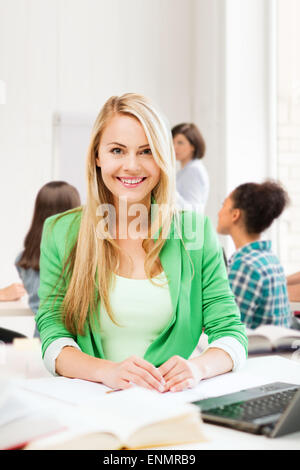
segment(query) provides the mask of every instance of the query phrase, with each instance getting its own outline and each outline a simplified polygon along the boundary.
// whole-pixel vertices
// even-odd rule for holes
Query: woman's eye
[[[112,150],[111,148],[111,153],[115,154],[116,155],[120,155],[122,153],[122,149],[120,148],[113,148]]]
[[[144,155],[152,155],[152,152],[150,148],[148,148],[143,150],[142,150],[141,154]]]

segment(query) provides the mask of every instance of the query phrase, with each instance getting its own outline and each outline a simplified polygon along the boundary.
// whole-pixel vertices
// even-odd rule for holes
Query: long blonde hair
[[[171,131],[164,118],[144,96],[132,93],[128,93],[119,97],[113,96],[105,103],[94,124],[86,161],[87,199],[86,205],[83,209],[80,227],[77,241],[68,260],[70,280],[63,303],[63,319],[68,330],[74,333],[84,334],[86,321],[92,321],[97,311],[97,305],[100,298],[110,318],[114,321],[113,313],[109,301],[109,290],[111,285],[112,273],[118,268],[119,260],[119,248],[111,236],[99,236],[99,217],[96,209],[102,204],[113,204],[112,195],[103,182],[100,169],[96,164],[101,137],[104,130],[113,116],[117,114],[124,114],[133,116],[139,120],[144,130],[155,161],[161,170],[160,181],[151,193],[157,205],[162,208],[151,221],[151,233],[157,233],[158,237],[155,243],[151,243],[151,238],[143,239],[143,246],[146,253],[145,270],[147,277],[151,279],[154,267],[165,241],[165,235],[170,229],[175,210],[175,155],[173,147]]]

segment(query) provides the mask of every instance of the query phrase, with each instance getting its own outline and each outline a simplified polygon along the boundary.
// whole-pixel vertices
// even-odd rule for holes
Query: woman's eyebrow
[[[149,144],[145,144],[138,147],[139,148],[151,147],[150,146]]]
[[[111,142],[106,145],[117,145],[125,148],[127,147],[123,144],[116,142]]]
[[[116,142],[111,142],[106,145],[117,145],[121,147],[126,148],[126,145]],[[149,147],[151,146],[147,143],[147,144],[142,145],[138,147],[139,149]]]

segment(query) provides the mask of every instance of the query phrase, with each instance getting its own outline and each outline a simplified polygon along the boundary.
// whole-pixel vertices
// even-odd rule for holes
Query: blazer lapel
[[[168,280],[170,293],[173,309],[173,315],[171,325],[175,320],[181,282],[182,259],[181,258],[181,236],[180,232],[181,216],[177,212],[171,224],[169,235],[159,255],[162,266]],[[154,199],[152,196],[151,215],[151,219],[155,218],[157,207]],[[154,236],[154,240],[157,240],[159,231]]]
[[[173,235],[175,231],[171,230],[170,234],[170,238],[166,241],[164,246],[160,254],[160,260],[165,273],[167,278],[169,282],[169,287],[171,299],[173,307],[174,319],[176,313],[180,289],[181,281],[182,260],[181,259],[181,242],[179,238]]]

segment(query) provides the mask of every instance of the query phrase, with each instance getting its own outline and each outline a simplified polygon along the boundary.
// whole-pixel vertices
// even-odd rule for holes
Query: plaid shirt
[[[241,319],[248,328],[255,328],[263,324],[271,324],[289,327],[291,318],[285,275],[282,267],[278,259],[271,251],[271,241],[257,241],[248,244],[235,252],[230,259],[228,263],[228,276],[231,288],[234,294],[241,313]]]

